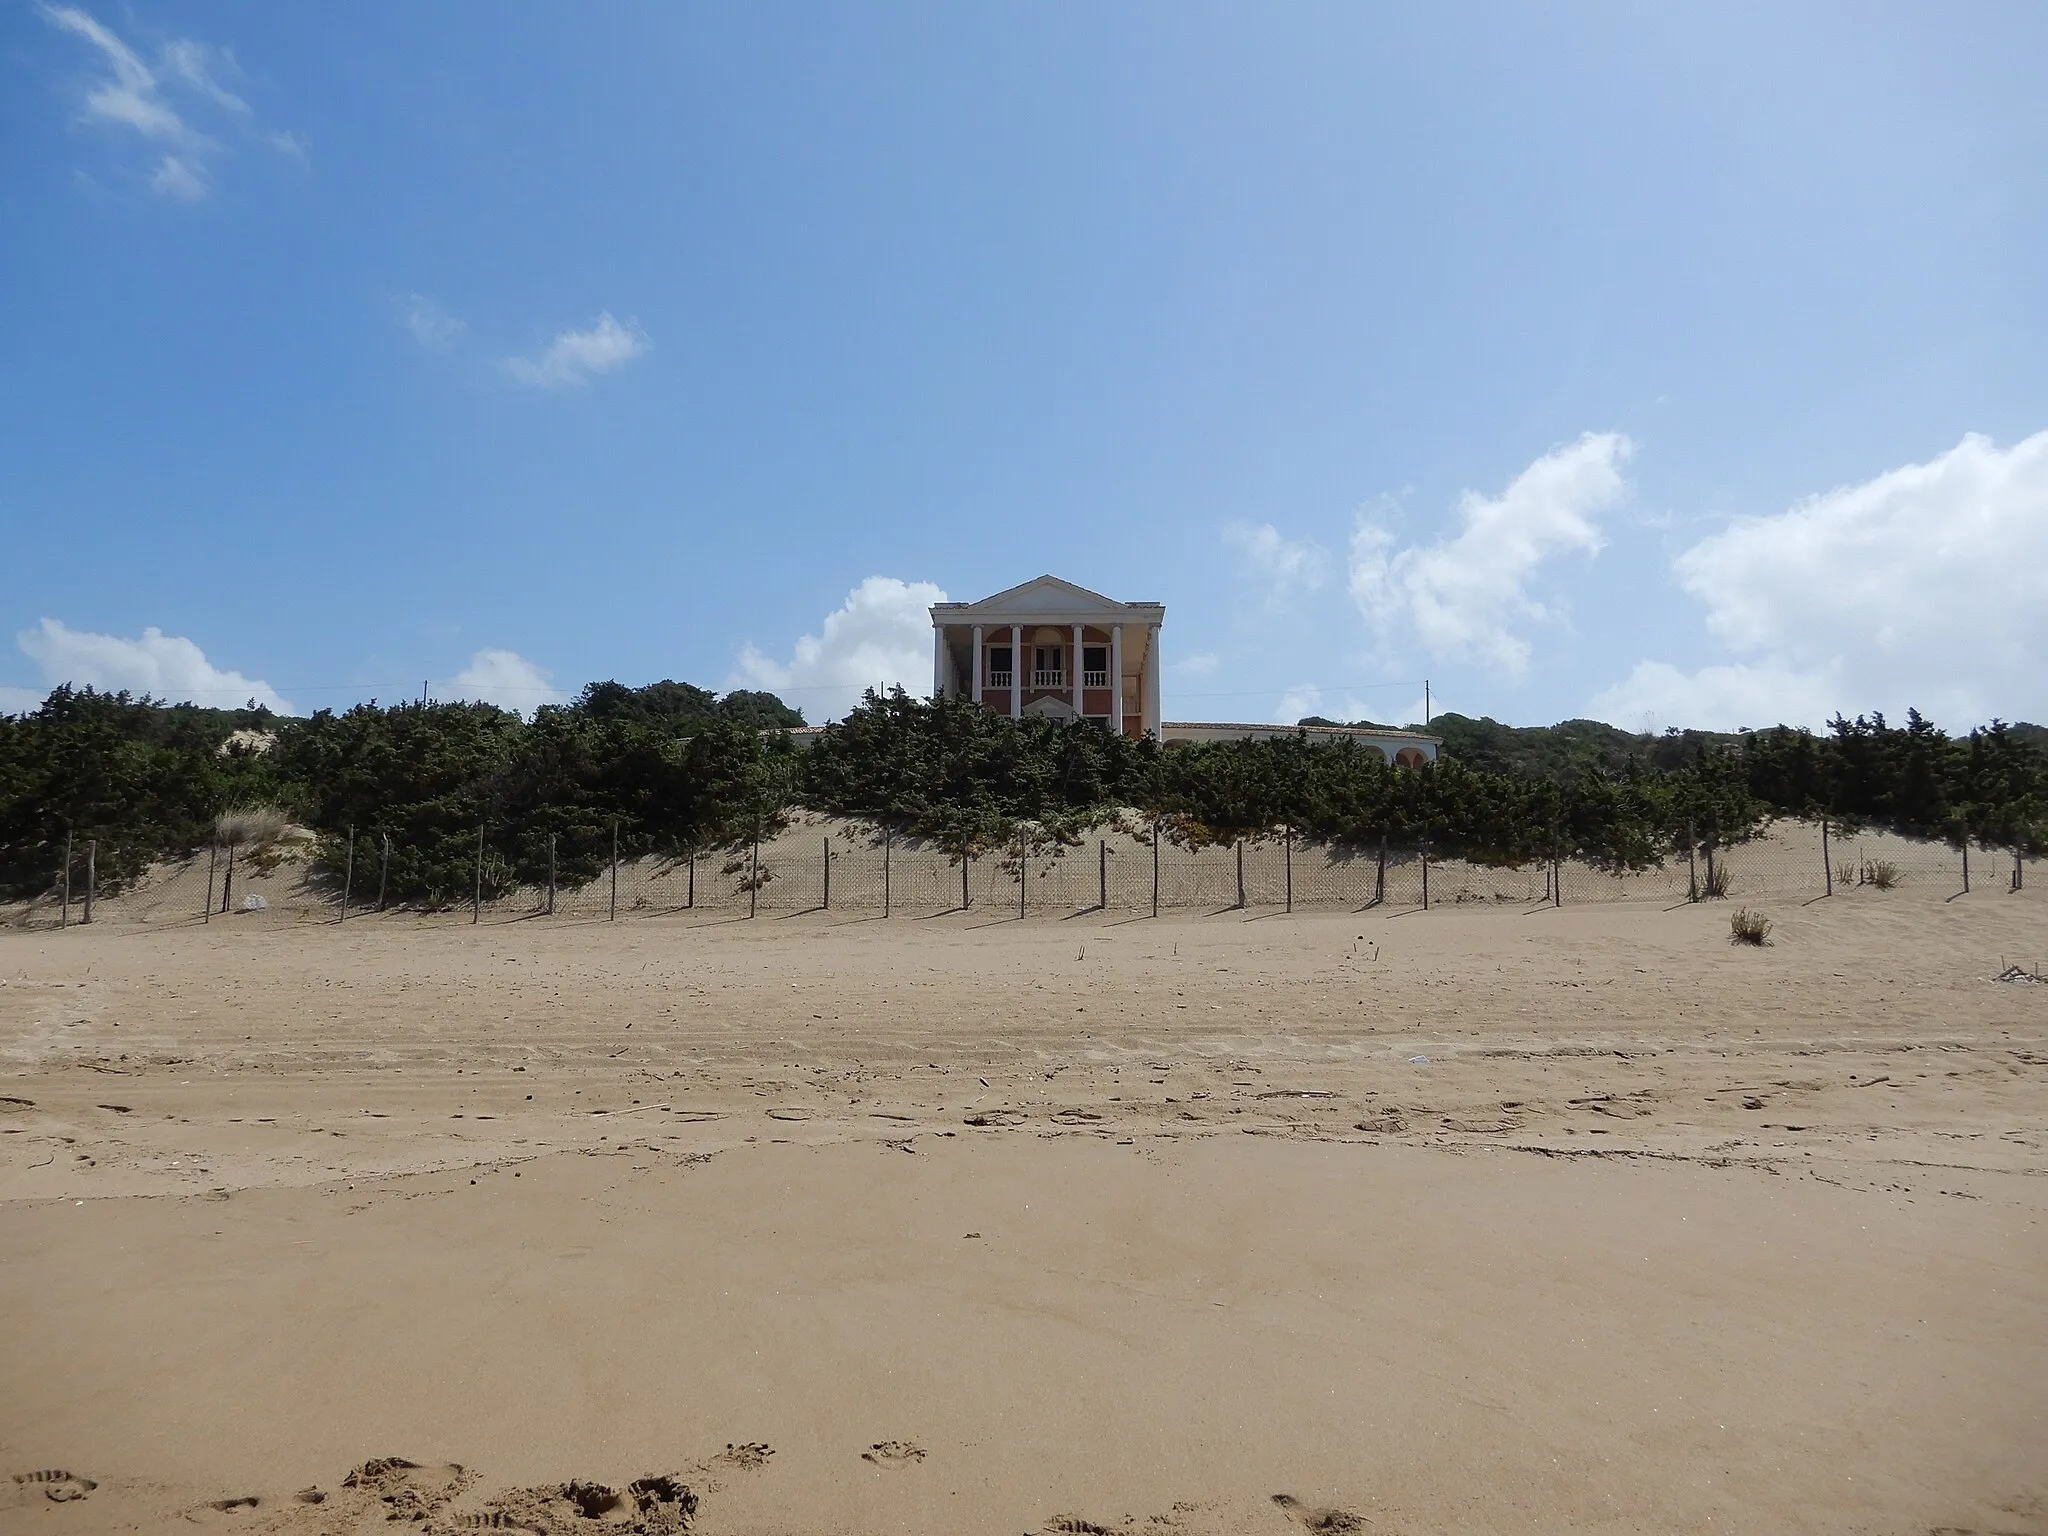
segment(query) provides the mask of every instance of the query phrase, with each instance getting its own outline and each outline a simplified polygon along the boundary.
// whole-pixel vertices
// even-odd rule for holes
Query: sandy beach
[[[637,922],[122,925],[0,936],[0,1479],[0,1532],[441,1530],[807,1532],[2048,1532],[2048,986],[1993,978],[2048,959],[2048,906],[2037,892],[1859,891],[1775,907],[1769,948],[1731,947],[1725,905],[1194,916],[682,917]]]

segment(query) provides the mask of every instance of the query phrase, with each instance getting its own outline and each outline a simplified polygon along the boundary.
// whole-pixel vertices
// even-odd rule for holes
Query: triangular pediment
[[[969,605],[979,612],[1029,614],[1048,611],[1075,613],[1099,610],[1105,612],[1120,611],[1129,606],[1048,573]]]

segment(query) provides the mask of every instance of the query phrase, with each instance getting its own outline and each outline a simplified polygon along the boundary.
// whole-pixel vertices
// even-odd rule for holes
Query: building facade
[[[1369,728],[1162,721],[1161,714],[1161,634],[1166,609],[1158,602],[1119,602],[1049,574],[975,602],[935,604],[930,610],[934,633],[934,697],[968,698],[1017,719],[1029,714],[1065,721],[1081,720],[1167,744],[1290,736],[1304,731],[1314,739],[1347,739],[1400,767],[1418,766],[1438,758],[1439,740],[1424,733]]]
[[[940,603],[931,608],[934,636],[934,697],[966,697],[1018,719],[1029,713],[1064,721],[1084,720],[1134,736],[1161,736],[1159,635],[1166,610],[1157,602],[1121,603],[1047,574],[974,603]]]

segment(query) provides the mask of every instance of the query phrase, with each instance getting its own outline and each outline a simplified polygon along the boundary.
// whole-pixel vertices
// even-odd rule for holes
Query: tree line
[[[471,893],[481,850],[486,894],[554,877],[569,886],[597,876],[613,856],[684,858],[770,836],[802,808],[842,816],[967,857],[1027,842],[1058,845],[1129,818],[1189,846],[1278,837],[1353,849],[1383,846],[1502,866],[1560,857],[1620,870],[1749,840],[1774,816],[1828,816],[1841,825],[2038,851],[2048,842],[2048,732],[1996,722],[1953,738],[1914,712],[1899,726],[1876,714],[1809,730],[1636,736],[1588,721],[1536,729],[1439,716],[1446,755],[1431,767],[1398,770],[1358,743],[1305,737],[1160,747],[1083,725],[1007,717],[966,702],[877,693],[800,747],[788,732],[802,717],[770,694],[605,682],[529,718],[482,703],[369,704],[287,720],[259,709],[215,710],[60,687],[35,712],[0,719],[0,889],[17,898],[49,890],[70,847],[96,841],[101,888],[118,889],[153,862],[205,848],[224,809],[273,804],[318,836],[321,864],[338,869],[348,841],[380,863],[390,901],[445,905]]]

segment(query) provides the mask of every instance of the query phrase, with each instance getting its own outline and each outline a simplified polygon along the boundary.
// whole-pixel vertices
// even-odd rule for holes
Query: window
[[[1009,688],[1012,682],[1012,648],[1007,646],[997,646],[988,648],[988,664],[985,676],[985,685],[994,688]]]
[[[1039,646],[1034,648],[1034,671],[1043,674],[1058,674],[1062,669],[1062,648],[1057,646]]]
[[[1085,646],[1082,651],[1083,686],[1089,688],[1105,688],[1109,687],[1108,670],[1108,648],[1101,646]]]

